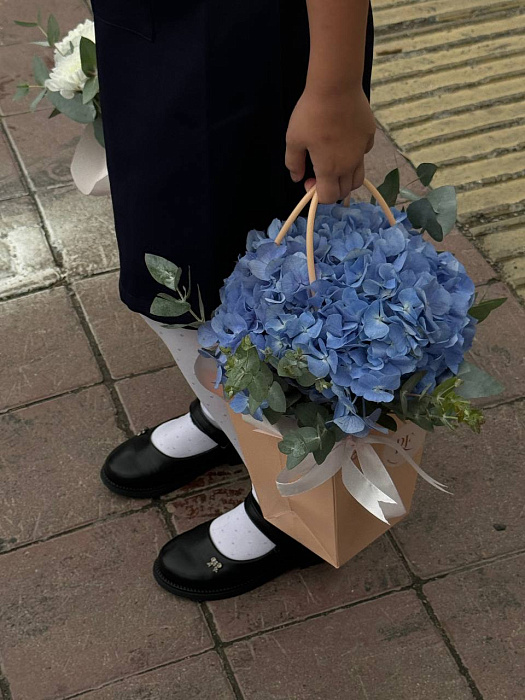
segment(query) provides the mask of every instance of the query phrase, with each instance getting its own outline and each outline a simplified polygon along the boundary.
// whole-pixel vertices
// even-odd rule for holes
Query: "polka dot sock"
[[[193,422],[189,413],[166,422],[158,426],[151,434],[151,442],[158,450],[169,457],[178,458],[185,458],[201,454],[218,446],[217,443],[201,431]],[[207,411],[203,410],[208,419]],[[215,424],[213,420],[209,421]]]
[[[238,561],[245,561],[266,555],[275,547],[274,543],[263,534],[254,524],[248,516],[243,502],[236,507],[215,519],[210,526],[210,536],[213,543],[220,553],[229,558]],[[253,495],[257,499],[255,492],[252,488]]]

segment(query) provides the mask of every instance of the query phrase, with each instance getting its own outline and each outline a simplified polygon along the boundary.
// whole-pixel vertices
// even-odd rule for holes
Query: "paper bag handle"
[[[306,244],[306,249],[309,281],[312,283],[316,280],[314,254],[314,228],[315,218],[319,202],[315,184],[304,196],[294,209],[288,218],[284,223],[278,235],[275,240],[275,244],[279,245],[308,202],[310,202],[307,221]],[[389,222],[393,227],[396,223],[395,218],[385,200],[374,185],[370,181],[365,178],[363,184],[369,191],[383,211]],[[350,194],[344,201],[345,206],[348,206]]]

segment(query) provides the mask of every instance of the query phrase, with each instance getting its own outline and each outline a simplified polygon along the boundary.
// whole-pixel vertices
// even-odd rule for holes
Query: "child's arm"
[[[375,129],[375,122],[366,97],[362,89],[368,0],[307,0],[310,28],[310,58],[306,86],[290,120],[287,136],[286,164],[294,180],[300,180],[304,175],[306,150],[310,154],[316,175],[318,195],[321,202],[330,203],[342,198],[362,184],[364,173],[363,155],[372,148]]]

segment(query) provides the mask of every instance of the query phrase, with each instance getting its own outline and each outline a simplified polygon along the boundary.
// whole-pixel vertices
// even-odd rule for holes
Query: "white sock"
[[[145,321],[167,346],[181,372],[199,400],[207,417],[212,416],[214,424],[224,432],[242,457],[240,446],[229,416],[226,402],[219,396],[212,393],[200,384],[194,373],[194,367],[198,354],[197,330],[187,329],[175,329],[165,328],[161,323],[142,316]]]
[[[253,523],[247,514],[243,502],[237,507],[215,519],[210,525],[210,536],[213,543],[220,553],[233,560],[244,561],[264,556],[274,548],[275,544],[260,531]],[[252,493],[257,501],[256,492],[252,487]]]
[[[200,430],[193,422],[189,413],[157,426],[151,435],[151,442],[158,450],[169,457],[178,458],[184,458],[201,454],[218,446],[217,443]]]

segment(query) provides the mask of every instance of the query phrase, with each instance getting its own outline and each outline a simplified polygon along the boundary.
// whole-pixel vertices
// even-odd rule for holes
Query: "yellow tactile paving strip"
[[[374,7],[376,42],[372,102],[376,117],[404,154],[415,164],[429,160],[441,166],[433,185],[452,184],[458,188],[459,220],[489,260],[497,265],[503,276],[525,300],[525,121],[525,0],[372,0]]]

